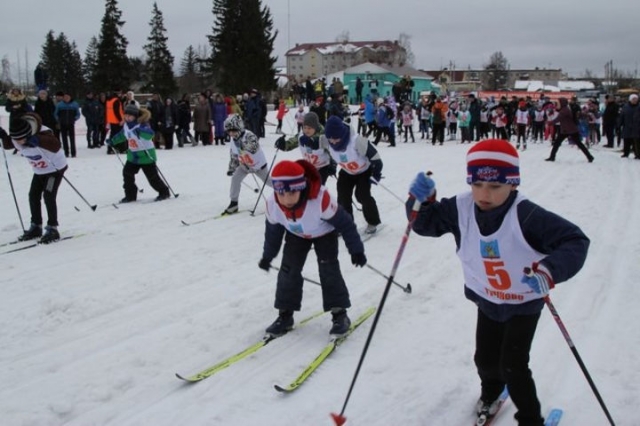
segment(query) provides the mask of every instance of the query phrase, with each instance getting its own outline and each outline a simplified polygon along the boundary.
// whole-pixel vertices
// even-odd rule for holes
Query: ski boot
[[[336,337],[340,337],[346,334],[351,326],[351,322],[347,314],[346,309],[342,308],[332,308],[332,326],[329,333],[332,336]]]
[[[32,223],[29,229],[24,232],[18,239],[20,241],[26,241],[41,237],[42,235],[42,227],[41,225],[37,225]]]
[[[285,334],[289,331],[293,329],[294,320],[293,317],[293,311],[285,310],[280,310],[279,315],[275,321],[265,330],[268,336],[273,337],[277,337],[281,336]]]
[[[48,226],[46,227],[45,228],[45,232],[41,239],[39,241],[40,244],[48,244],[52,242],[58,241],[60,239],[60,235],[56,227],[52,226]]]

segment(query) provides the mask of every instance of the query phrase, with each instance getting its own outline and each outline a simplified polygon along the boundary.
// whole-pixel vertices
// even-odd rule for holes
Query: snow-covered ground
[[[277,314],[273,307],[276,273],[259,270],[265,216],[245,213],[188,227],[180,223],[216,215],[229,204],[228,147],[190,147],[159,152],[159,167],[179,197],[163,202],[110,206],[122,197],[121,163],[101,150],[86,149],[82,118],[78,126],[78,158],[72,159],[66,176],[97,210],[93,213],[64,181],[58,196],[61,235],[85,234],[80,238],[0,256],[0,425],[262,425],[331,425],[330,412],[340,412],[372,321],[368,321],[293,395],[275,393],[273,383],[288,384],[328,341],[329,318],[322,317],[201,383],[186,386],[173,373],[192,374],[254,343]],[[640,187],[640,161],[620,158],[620,153],[596,147],[591,165],[577,149],[563,145],[554,164],[545,162],[550,146],[532,143],[521,155],[522,192],[535,202],[576,222],[593,241],[587,261],[579,275],[553,290],[551,296],[579,352],[618,425],[638,425],[637,405],[640,401],[640,336],[637,315],[640,298]],[[462,276],[452,237],[424,238],[412,234],[395,280],[413,286],[413,295],[392,288],[346,412],[350,425],[469,425],[480,388],[473,363],[475,308],[463,295]],[[562,406],[566,425],[604,425],[608,422],[550,313],[543,313],[533,347],[531,364],[544,410]],[[433,170],[439,197],[466,191],[465,154],[469,146],[449,142],[437,147],[419,140],[415,144],[399,142],[396,149],[380,144],[385,188],[403,199],[416,171]],[[386,227],[365,245],[370,265],[389,273],[406,225],[404,207],[394,195],[379,187],[373,189]],[[345,248],[341,246],[342,269],[352,294],[351,318],[379,302],[386,280],[369,269],[353,268]],[[0,242],[12,241],[22,232],[3,165],[0,177]],[[32,172],[24,159],[5,152],[25,225],[29,218],[27,195]],[[306,288],[300,319],[322,308],[319,288],[311,283]],[[243,186],[239,207],[252,210],[257,194]],[[513,425],[514,405],[508,402],[495,426]],[[156,196],[141,172],[136,179],[144,190],[139,199],[146,202]],[[273,126],[262,143],[269,160],[275,156]],[[317,280],[317,268],[311,252],[305,274]],[[277,154],[277,159],[298,159],[298,151]],[[250,177],[244,181],[251,187],[257,186]],[[294,125],[287,117],[284,130]],[[361,213],[355,220],[364,225]]]

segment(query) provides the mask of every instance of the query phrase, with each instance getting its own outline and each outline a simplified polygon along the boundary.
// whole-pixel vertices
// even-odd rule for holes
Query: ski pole
[[[75,187],[64,174],[62,176],[63,178],[72,188],[86,204],[90,207],[92,211],[95,211],[97,209],[97,205],[91,205],[84,197]]]
[[[548,295],[543,298],[546,304],[553,317],[578,363],[584,375],[606,416],[611,426],[616,426],[599,392],[577,350],[555,307],[552,303]]]
[[[321,286],[321,283],[317,281],[310,279],[304,276],[302,276],[303,280],[319,286]],[[280,269],[279,268],[275,266],[271,266],[271,268],[275,269],[276,271],[280,271]]]
[[[243,181],[241,183],[247,187],[247,188],[252,190],[253,192],[258,193],[258,188],[253,188],[248,184]]]
[[[6,169],[12,193],[12,194],[19,218],[23,233],[26,232],[24,226],[23,220],[21,214],[17,200],[9,168],[5,150],[4,148],[0,146],[0,149],[2,149]]]
[[[405,292],[410,294],[411,292],[412,294],[412,288],[409,282],[405,287],[394,280],[392,280],[392,283],[400,288]],[[367,263],[365,266],[375,272],[379,275],[387,279],[391,279],[389,277],[379,270]]]
[[[260,187],[260,185],[255,175],[255,174],[252,173],[251,175],[255,183],[256,187],[254,190],[255,193],[257,193],[259,192],[258,187]],[[264,194],[263,197],[264,199]],[[266,198],[265,199],[266,201]]]
[[[157,160],[154,160],[147,150],[143,150],[149,158],[150,159],[154,161],[154,163],[159,175],[165,184],[166,184],[172,195],[176,198],[180,195],[175,193],[167,180],[157,164]]]
[[[250,215],[253,216],[255,215],[255,210],[256,210],[264,189],[269,179],[270,174],[275,162],[279,150],[277,147],[270,166],[268,170],[267,177],[264,181],[253,209],[250,211]]]
[[[352,392],[373,336],[393,280],[401,259],[412,229],[412,226],[416,219],[421,203],[417,200],[415,200],[402,240],[394,261],[393,266],[377,310],[360,358],[355,372],[346,397],[340,414],[332,413],[330,414],[337,426],[343,426],[347,420],[344,414]]]
[[[405,203],[405,201],[392,191],[384,185],[379,181],[378,181],[375,183],[389,193],[404,205]]]
[[[86,199],[79,191],[69,180],[63,173],[62,177],[84,202],[90,207],[93,212],[97,209],[97,205],[91,205]],[[39,147],[38,149],[39,152],[42,157],[46,158],[46,157]],[[52,165],[56,170],[58,172],[60,172],[60,170],[56,168]],[[78,210],[77,207],[76,210]]]

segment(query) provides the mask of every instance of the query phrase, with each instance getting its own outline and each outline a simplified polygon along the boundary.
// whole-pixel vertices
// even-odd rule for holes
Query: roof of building
[[[393,51],[402,47],[395,41],[381,40],[379,41],[356,41],[340,42],[318,43],[308,43],[298,44],[293,48],[289,50],[285,53],[285,56],[296,56],[303,55],[309,51],[314,49],[318,50],[321,54],[326,55],[337,53],[352,53],[364,48],[381,51]]]
[[[351,74],[360,74],[364,73],[379,74],[392,73],[398,76],[410,75],[413,78],[432,79],[432,77],[425,73],[409,66],[394,66],[386,64],[379,64],[368,62],[366,62],[346,69],[345,68],[344,73]]]

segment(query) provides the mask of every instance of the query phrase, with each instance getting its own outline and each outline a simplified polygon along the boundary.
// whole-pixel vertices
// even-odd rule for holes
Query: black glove
[[[280,137],[275,141],[275,148],[276,148],[280,150],[285,150],[286,146],[286,139],[284,135]]]
[[[367,261],[367,259],[364,253],[357,253],[351,255],[351,260],[353,265],[357,267],[362,267],[366,265]]]
[[[271,266],[271,260],[264,258],[262,258],[259,262],[258,264],[259,268],[260,268],[268,272],[270,270]]]
[[[232,176],[234,174],[234,170],[228,170],[226,174],[228,175],[226,176]]]
[[[337,163],[333,161],[332,160],[328,166],[328,175],[331,176],[336,176],[337,170]]]

